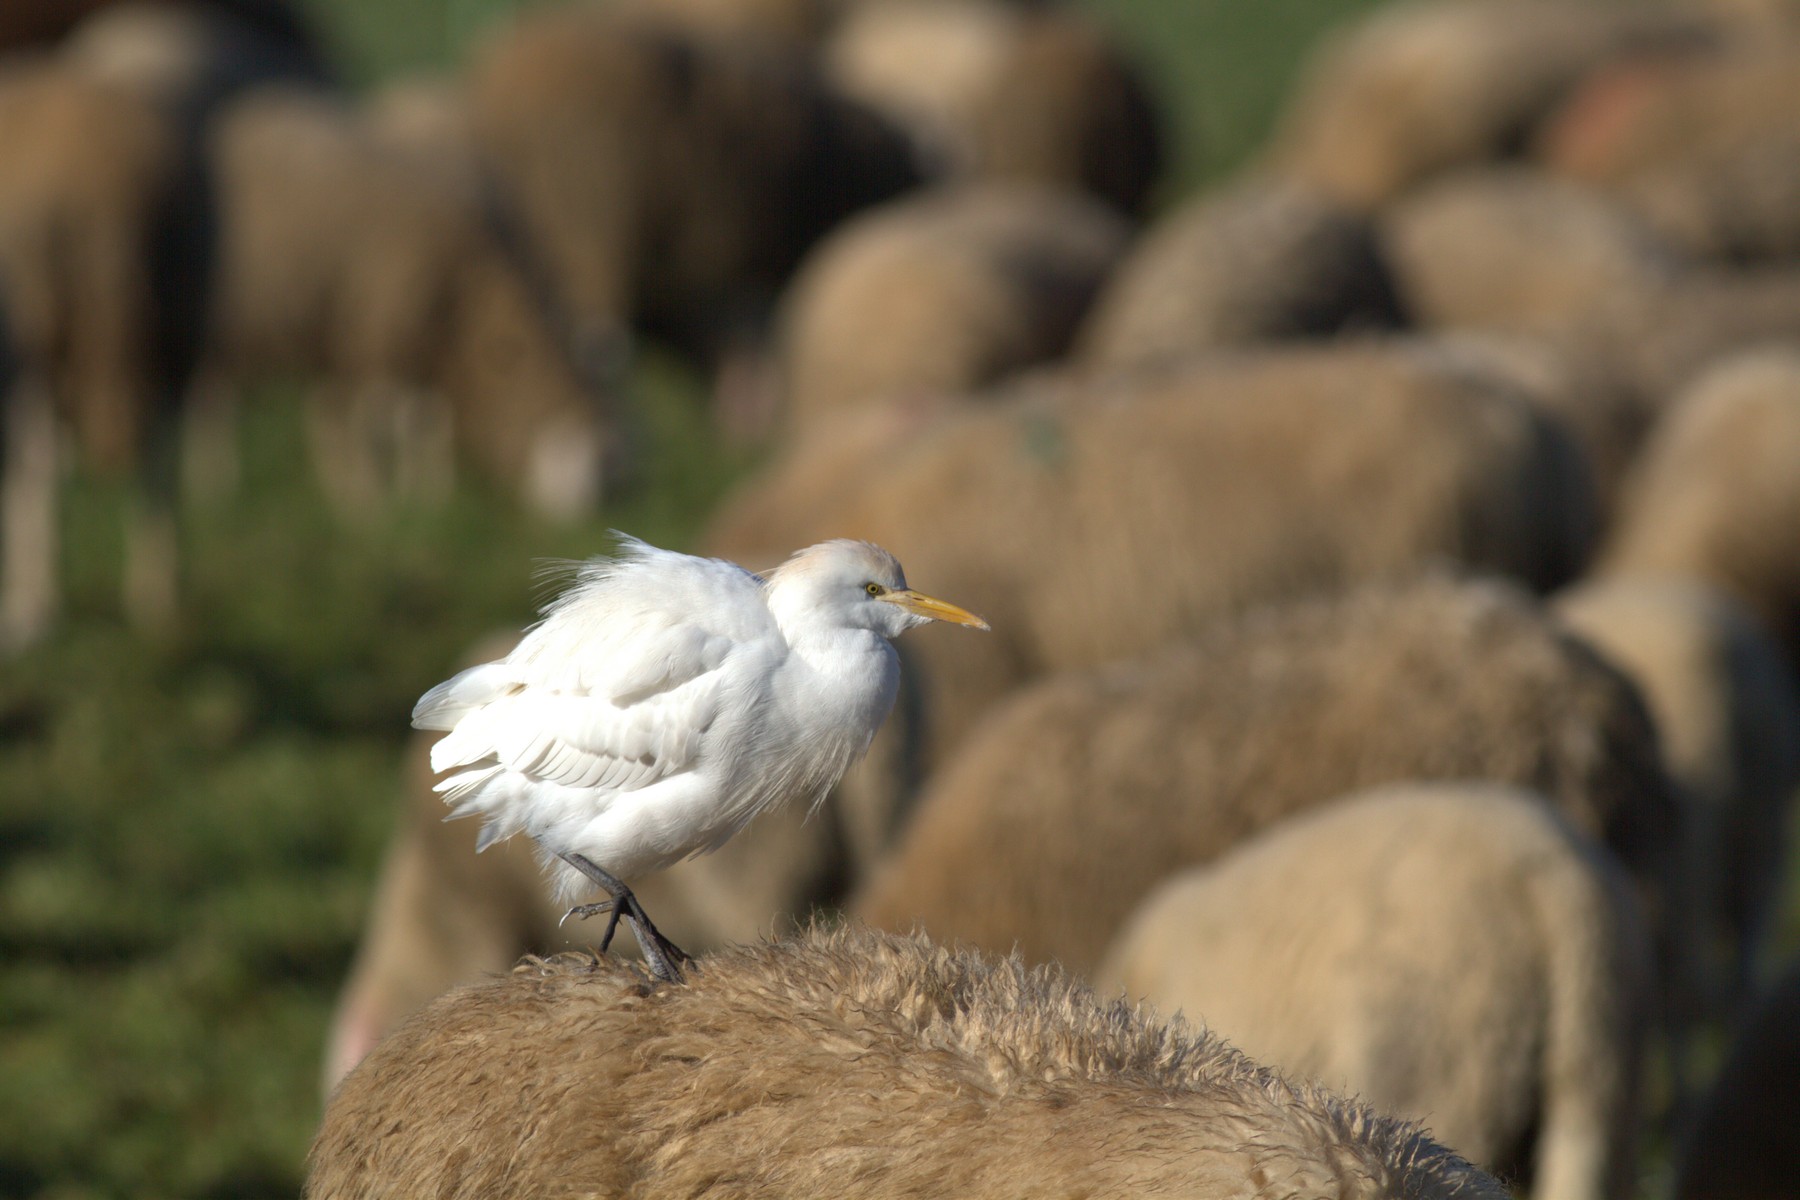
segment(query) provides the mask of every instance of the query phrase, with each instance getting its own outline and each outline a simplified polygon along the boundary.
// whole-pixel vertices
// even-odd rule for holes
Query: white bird
[[[425,693],[412,712],[415,728],[448,730],[432,749],[433,770],[453,772],[436,785],[455,815],[484,815],[478,850],[521,831],[536,840],[566,900],[596,883],[611,899],[569,910],[574,915],[611,914],[600,948],[607,949],[621,916],[630,922],[653,972],[673,980],[688,957],[658,932],[621,878],[633,878],[720,847],[759,812],[797,798],[816,804],[865,751],[896,697],[900,663],[890,640],[912,627],[936,619],[985,630],[988,624],[964,609],[910,590],[895,556],[870,543],[839,539],[798,551],[765,578],[729,562],[674,553],[622,535],[618,555],[581,564],[575,585],[545,608],[544,617],[505,659],[470,668]]]

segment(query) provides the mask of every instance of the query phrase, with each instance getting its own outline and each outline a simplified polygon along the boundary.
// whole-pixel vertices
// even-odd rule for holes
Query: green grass
[[[0,1195],[182,1197],[293,1195],[318,1112],[317,1083],[324,1025],[362,918],[398,790],[398,759],[411,703],[479,633],[531,619],[535,557],[581,557],[605,548],[609,523],[680,545],[738,468],[708,434],[693,380],[654,363],[640,377],[648,462],[639,487],[578,528],[553,528],[527,519],[495,497],[464,487],[442,511],[399,511],[352,526],[329,517],[295,447],[302,435],[294,396],[266,396],[246,419],[247,485],[229,504],[185,514],[184,535],[189,574],[183,628],[160,642],[136,638],[117,621],[117,492],[79,480],[70,490],[71,619],[54,641],[0,671],[0,1128]]]
[[[683,546],[743,464],[710,435],[695,380],[654,360],[637,377],[646,455],[634,489],[576,528],[546,527],[475,487],[461,486],[441,510],[402,510],[347,524],[326,512],[305,466],[295,396],[276,391],[247,414],[245,486],[230,502],[183,516],[187,588],[182,627],[162,642],[135,638],[117,621],[118,492],[83,480],[68,489],[70,618],[53,642],[0,670],[0,1197],[291,1197],[318,1114],[317,1076],[328,1009],[351,952],[392,815],[409,706],[478,635],[532,616],[534,557],[581,557],[606,547],[608,526]],[[1234,168],[1262,137],[1313,33],[1369,0],[1093,0],[1153,62],[1178,135],[1175,176],[1165,199]],[[499,0],[313,0],[356,83],[457,62],[468,39],[509,5]]]

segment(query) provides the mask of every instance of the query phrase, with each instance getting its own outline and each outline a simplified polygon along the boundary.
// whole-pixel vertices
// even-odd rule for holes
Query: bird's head
[[[871,543],[839,538],[800,550],[769,574],[769,605],[785,629],[800,621],[815,626],[868,629],[890,639],[916,625],[937,619],[985,631],[990,628],[982,618],[957,606],[910,590],[899,562],[891,553]]]

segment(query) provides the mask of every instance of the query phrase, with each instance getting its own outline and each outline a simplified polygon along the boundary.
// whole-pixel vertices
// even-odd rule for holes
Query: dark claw
[[[694,960],[659,932],[629,887],[584,856],[577,854],[565,854],[560,857],[608,893],[610,900],[574,907],[565,915],[585,918],[604,911],[610,914],[608,924],[599,945],[599,953],[606,954],[621,917],[630,924],[648,966],[655,977],[668,982],[679,982],[683,978],[682,966]]]
[[[605,954],[609,948],[617,929],[621,916],[621,909],[611,900],[600,902],[580,905],[573,907],[566,912],[561,921],[565,921],[571,917],[583,919],[605,912],[610,915],[604,932],[598,944],[598,953]]]

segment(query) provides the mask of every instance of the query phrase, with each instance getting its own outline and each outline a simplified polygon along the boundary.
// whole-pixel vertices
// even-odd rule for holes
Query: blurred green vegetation
[[[358,930],[393,809],[410,704],[482,633],[529,620],[537,594],[532,560],[599,552],[616,526],[669,546],[689,544],[706,512],[746,464],[712,436],[697,379],[653,357],[634,380],[646,451],[633,487],[581,526],[553,528],[466,484],[441,509],[402,509],[347,523],[326,511],[305,461],[296,389],[275,389],[249,406],[244,422],[245,484],[230,501],[183,514],[183,552],[188,576],[182,627],[162,642],[136,639],[117,620],[120,493],[85,479],[68,487],[69,619],[52,643],[0,669],[0,1197],[254,1197],[295,1195],[318,1112],[317,1080],[325,1023]],[[1172,195],[1236,166],[1260,139],[1316,32],[1371,0],[1091,0],[1153,62],[1178,142]],[[366,85],[399,71],[455,67],[469,39],[514,5],[502,0],[311,0],[352,81]]]
[[[256,397],[245,418],[246,484],[230,502],[183,514],[183,551],[189,578],[181,629],[159,642],[137,639],[117,621],[120,492],[79,479],[68,490],[70,620],[51,643],[0,669],[0,1197],[246,1197],[295,1195],[317,1110],[324,1025],[359,929],[398,793],[399,757],[412,701],[483,631],[529,621],[537,595],[534,558],[586,556],[606,548],[609,524],[680,545],[740,467],[710,436],[693,380],[668,363],[650,363],[635,382],[648,454],[633,491],[578,528],[546,527],[475,487],[461,487],[442,510],[401,510],[348,524],[327,512],[301,452],[305,437],[293,389]]]

